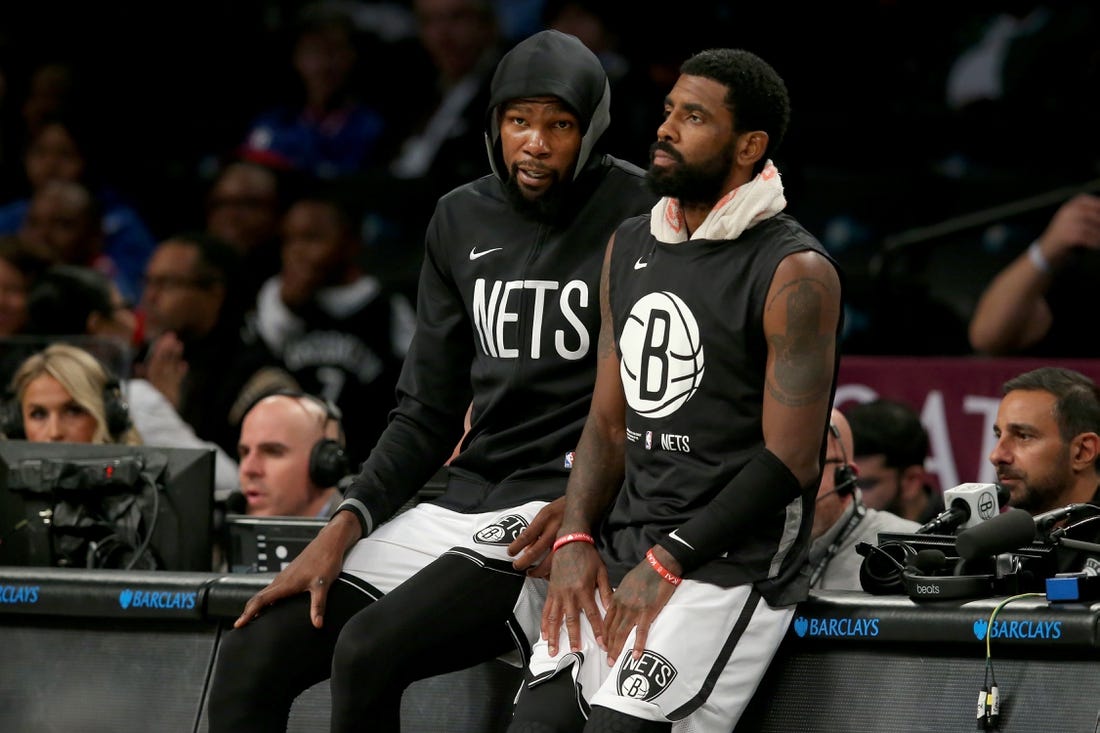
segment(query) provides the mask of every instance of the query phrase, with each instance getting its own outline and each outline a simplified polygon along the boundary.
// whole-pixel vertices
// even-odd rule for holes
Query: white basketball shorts
[[[571,653],[564,623],[559,633],[559,656],[550,658],[545,640],[540,639],[534,646],[530,666],[534,686],[566,670],[574,679],[583,713],[587,716],[589,706],[600,705],[640,719],[673,722],[674,733],[699,733],[732,730],[756,690],[790,624],[795,607],[771,608],[750,585],[726,588],[686,579],[676,590],[649,629],[647,646],[638,660],[633,659],[634,631],[629,635],[614,667],[607,666],[607,655],[597,646],[589,621],[581,615],[581,651]],[[597,592],[595,599],[603,615],[604,609]]]
[[[431,504],[419,504],[388,521],[354,546],[345,558],[343,572],[362,580],[383,594],[388,593],[443,554],[459,555],[491,571],[519,573],[511,568],[513,558],[507,554],[507,547],[530,522],[546,502],[534,501],[514,508],[479,514],[460,513]],[[546,580],[527,577],[513,611],[528,647],[537,640],[546,592]],[[522,661],[517,652],[500,659],[519,667]]]

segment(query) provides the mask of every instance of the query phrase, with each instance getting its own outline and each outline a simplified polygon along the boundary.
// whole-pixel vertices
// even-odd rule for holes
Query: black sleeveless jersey
[[[626,403],[626,471],[624,485],[600,531],[600,543],[614,583],[642,560],[647,549],[699,512],[707,511],[709,503],[763,447],[762,420],[767,352],[763,323],[766,296],[778,264],[791,254],[810,249],[828,257],[821,245],[790,216],[779,214],[745,231],[735,240],[693,240],[675,244],[661,243],[650,234],[650,215],[632,218],[618,228],[609,274],[610,301]],[[798,578],[808,547],[814,487],[773,517],[763,517],[744,536],[730,537],[727,553],[688,573],[687,577],[726,587],[753,582],[772,605],[794,602],[806,590],[790,584]]]

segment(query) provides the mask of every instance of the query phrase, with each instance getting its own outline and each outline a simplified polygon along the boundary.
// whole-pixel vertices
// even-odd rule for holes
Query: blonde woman
[[[11,384],[11,396],[0,414],[0,430],[10,439],[24,439],[34,442],[110,443],[134,445],[143,441],[132,425],[127,405],[120,390],[119,384],[93,355],[77,347],[57,343],[31,356],[17,369]]]

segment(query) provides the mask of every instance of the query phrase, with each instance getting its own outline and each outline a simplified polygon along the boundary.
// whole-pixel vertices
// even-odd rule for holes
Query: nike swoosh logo
[[[479,252],[476,251],[476,245],[470,249],[469,258],[472,261],[486,255],[498,251],[500,251],[504,248],[500,247],[486,250]]]
[[[676,530],[669,533],[669,537],[674,540],[682,544],[692,550],[696,550],[693,546],[683,539],[678,535]]]
[[[648,262],[642,262],[642,258],[639,258],[634,265],[634,269],[637,270],[642,269],[648,266]]]

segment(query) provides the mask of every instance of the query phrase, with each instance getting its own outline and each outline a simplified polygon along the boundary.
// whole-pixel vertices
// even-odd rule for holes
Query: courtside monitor
[[[279,572],[298,556],[327,523],[328,519],[318,518],[275,516],[260,517],[230,514],[226,519],[229,538],[227,556],[230,573],[256,573]]]
[[[212,540],[214,453],[212,449],[40,442],[0,441],[0,564],[9,565],[188,571],[211,570]]]

